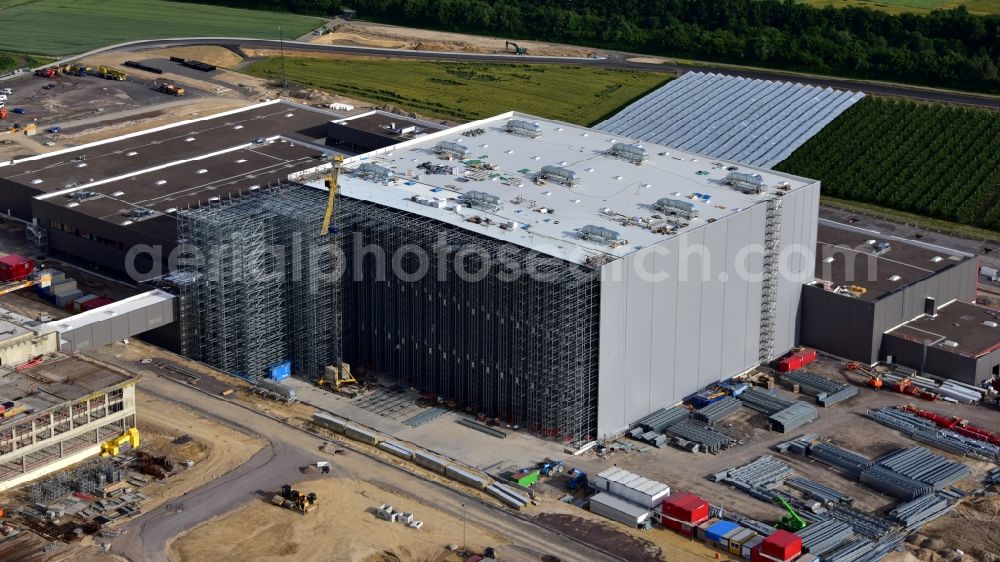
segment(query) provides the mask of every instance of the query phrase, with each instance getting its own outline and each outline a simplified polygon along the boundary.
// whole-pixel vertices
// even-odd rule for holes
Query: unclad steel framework
[[[320,237],[326,195],[320,191],[295,184],[258,190],[237,198],[221,200],[178,212],[179,242],[197,248],[204,259],[186,266],[187,280],[180,288],[185,311],[184,350],[190,357],[252,381],[268,375],[270,369],[290,360],[294,374],[312,378],[340,359],[340,328],[339,285],[332,274],[335,256],[330,250],[337,236]]]
[[[442,396],[472,410],[566,442],[596,438],[600,289],[599,270],[547,256],[450,224],[362,200],[339,197],[337,217],[347,266],[344,288],[344,354],[347,362],[386,373],[406,385]],[[385,275],[379,273],[376,252],[384,252]],[[497,225],[472,225],[476,229],[501,228]],[[422,255],[429,258],[422,266]]]

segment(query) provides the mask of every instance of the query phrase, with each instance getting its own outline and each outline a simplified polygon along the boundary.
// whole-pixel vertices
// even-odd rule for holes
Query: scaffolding
[[[178,212],[178,239],[190,249],[196,248],[201,259],[193,260],[180,271],[183,282],[177,283],[186,312],[183,347],[188,356],[252,381],[267,376],[272,368],[291,360],[295,374],[309,378],[319,376],[327,365],[338,363],[340,357],[339,330],[340,311],[332,245],[337,243],[336,235],[320,236],[326,194],[295,183],[254,191],[241,197],[217,201]]]
[[[384,372],[405,385],[436,394],[492,418],[499,418],[550,438],[571,442],[596,437],[600,286],[598,270],[538,254],[527,249],[420,215],[342,196],[337,202],[338,219],[345,237],[341,242],[347,265],[344,286],[344,357],[353,365]]]

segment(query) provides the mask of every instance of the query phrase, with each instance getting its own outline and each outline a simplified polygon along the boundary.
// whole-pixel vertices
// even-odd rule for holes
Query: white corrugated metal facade
[[[837,90],[801,84],[750,79],[710,73],[689,72],[637,101],[595,128],[605,132],[656,143],[717,158],[770,168],[783,160],[845,110],[864,97],[863,93]]]

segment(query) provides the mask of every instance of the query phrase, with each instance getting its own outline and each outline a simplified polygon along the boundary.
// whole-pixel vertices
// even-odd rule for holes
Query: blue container
[[[286,361],[275,366],[270,369],[270,378],[277,381],[283,380],[287,378],[291,375],[291,370],[292,366],[290,361]]]
[[[723,542],[723,538],[730,532],[738,528],[740,526],[734,522],[726,521],[720,521],[705,530],[705,534],[706,538],[712,541],[720,544]]]

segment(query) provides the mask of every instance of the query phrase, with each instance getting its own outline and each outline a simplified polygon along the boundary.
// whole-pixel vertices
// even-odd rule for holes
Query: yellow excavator
[[[113,439],[101,444],[101,457],[118,456],[121,452],[121,447],[127,444],[133,449],[138,448],[140,443],[139,436],[139,430],[134,427],[129,429],[119,436]]]

